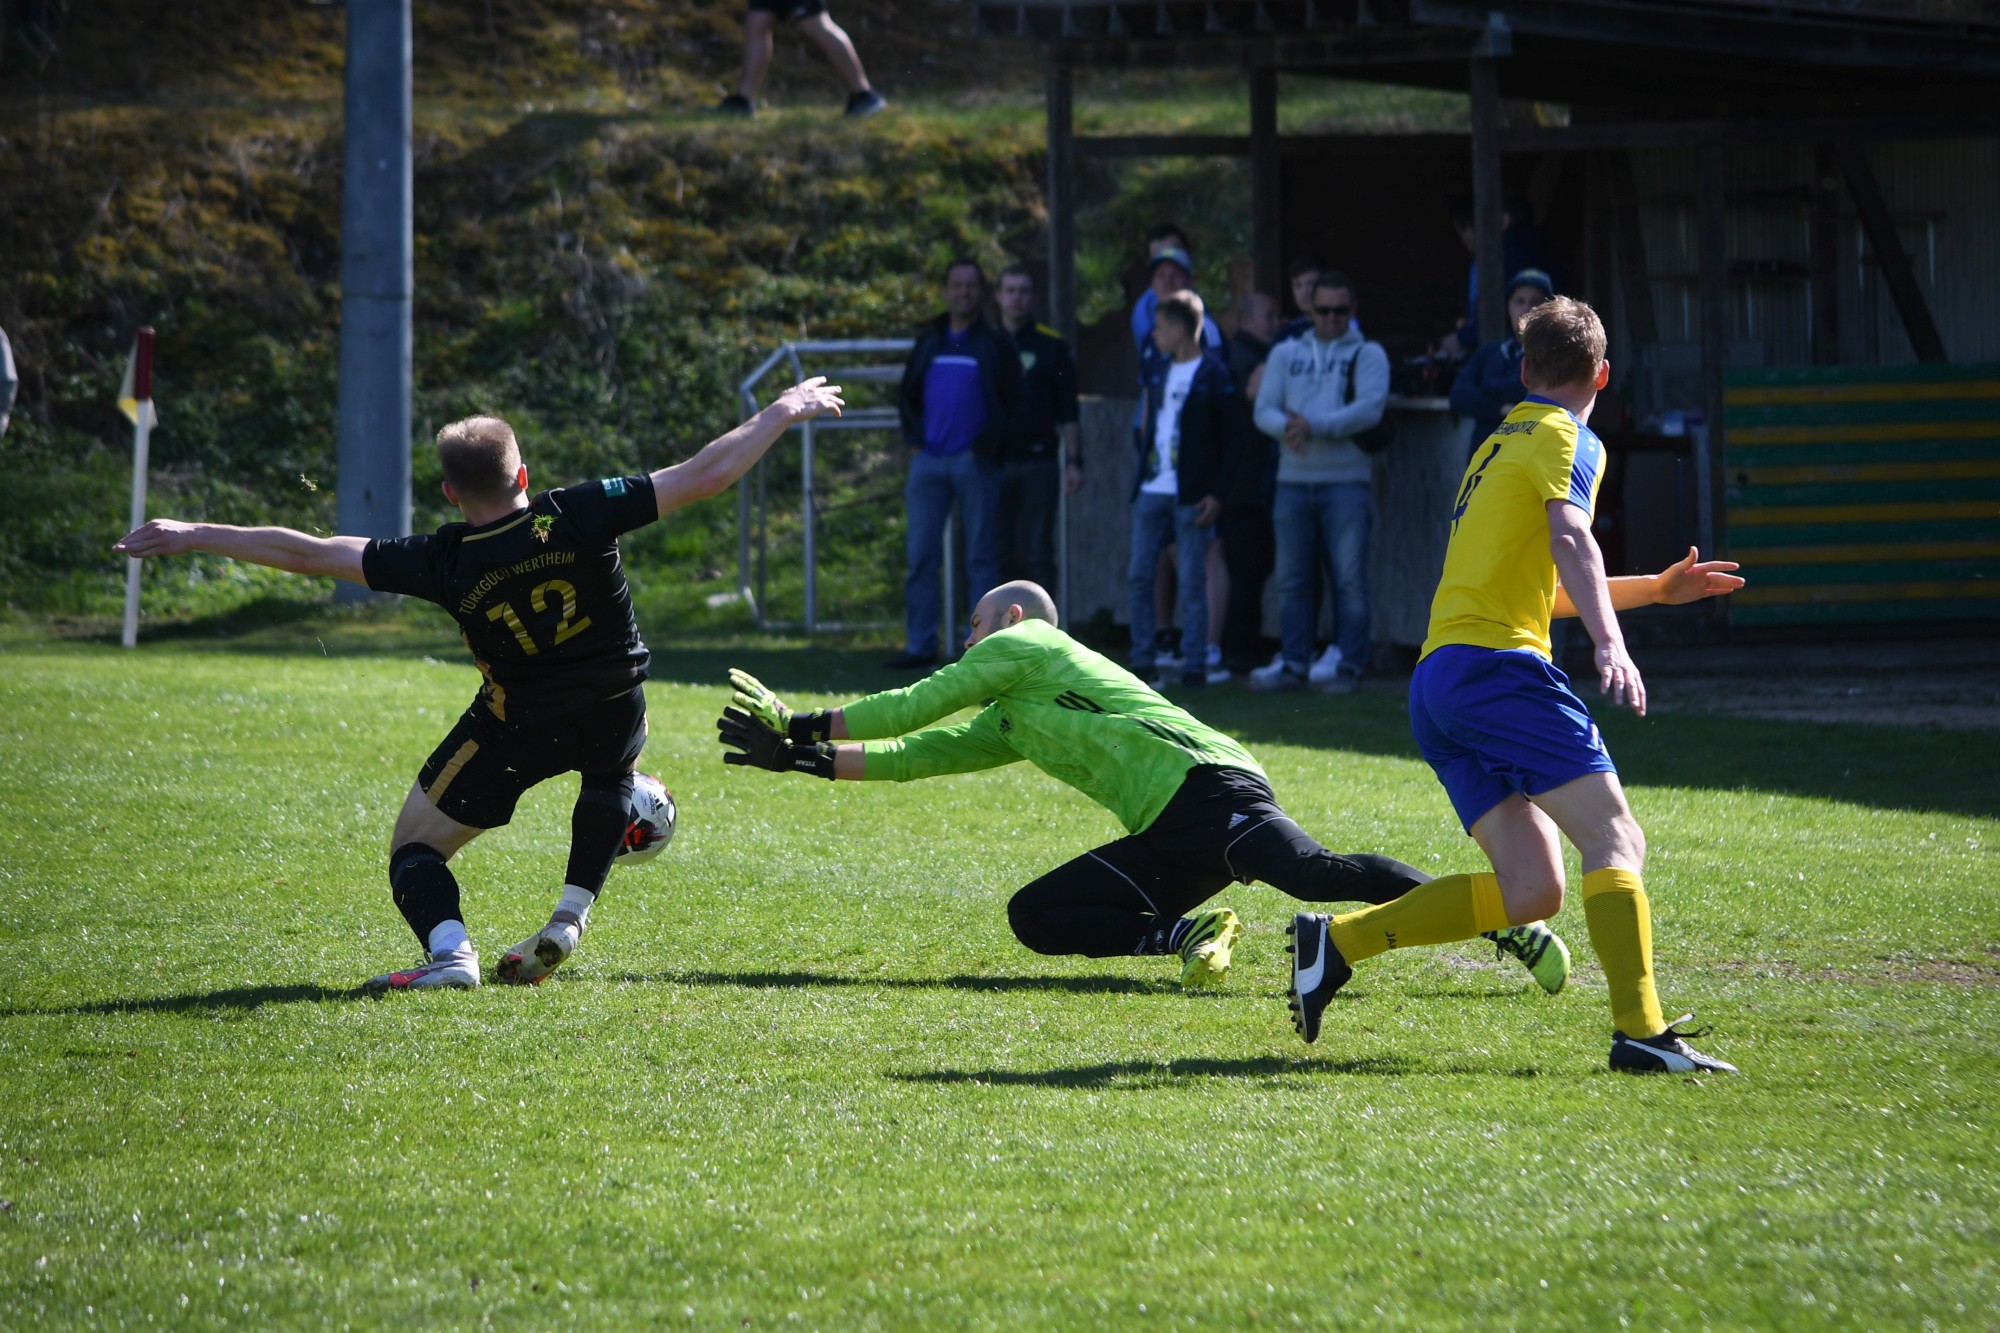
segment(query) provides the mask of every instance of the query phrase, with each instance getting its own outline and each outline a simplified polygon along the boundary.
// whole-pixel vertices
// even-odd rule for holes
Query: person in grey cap
[[[1472,421],[1468,449],[1476,449],[1521,400],[1525,392],[1521,380],[1523,352],[1518,333],[1522,319],[1531,310],[1554,295],[1552,280],[1542,269],[1528,268],[1515,274],[1508,285],[1508,333],[1504,338],[1479,347],[1456,375],[1449,398],[1452,411]]]
[[[9,341],[4,330],[0,328],[0,438],[4,438],[10,422],[11,412],[17,393],[18,379]]]

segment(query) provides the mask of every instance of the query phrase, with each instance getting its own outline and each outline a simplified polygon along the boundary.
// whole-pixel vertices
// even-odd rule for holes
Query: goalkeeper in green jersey
[[[1044,588],[1024,580],[995,587],[976,606],[963,658],[906,688],[878,693],[829,711],[795,712],[752,676],[733,670],[734,703],[717,723],[726,762],[835,779],[903,781],[997,767],[1025,759],[1111,810],[1129,833],[1052,870],[1019,890],[1009,903],[1010,924],[1023,945],[1043,954],[1100,957],[1141,954],[1179,955],[1184,986],[1216,986],[1225,978],[1241,922],[1226,906],[1197,911],[1231,882],[1265,882],[1302,901],[1386,903],[1432,877],[1387,856],[1329,852],[1278,806],[1262,767],[1237,741],[1205,725],[1123,668],[1060,631],[1055,606]],[[1559,939],[1538,923],[1491,937],[1553,993],[1567,976],[1567,954]],[[933,725],[975,703],[984,708],[965,723]]]

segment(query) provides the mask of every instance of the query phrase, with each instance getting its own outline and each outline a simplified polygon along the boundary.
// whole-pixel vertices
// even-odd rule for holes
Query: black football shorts
[[[635,687],[617,696],[519,723],[500,723],[483,703],[475,701],[425,763],[417,782],[442,813],[460,823],[483,830],[507,825],[522,794],[542,781],[566,772],[623,774],[634,770],[647,737],[647,717],[643,688]]]

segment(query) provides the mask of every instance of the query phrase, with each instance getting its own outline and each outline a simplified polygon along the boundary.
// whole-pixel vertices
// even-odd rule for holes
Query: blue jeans
[[[1197,526],[1194,522],[1196,506],[1178,503],[1174,495],[1141,493],[1133,501],[1131,557],[1127,573],[1133,648],[1131,662],[1135,671],[1150,669],[1155,659],[1156,613],[1154,603],[1155,578],[1160,551],[1170,544],[1176,545],[1177,585],[1184,675],[1206,678],[1207,642],[1206,554],[1215,525]]]
[[[1370,486],[1364,482],[1328,483],[1278,483],[1274,511],[1283,660],[1303,674],[1312,662],[1318,608],[1314,575],[1316,562],[1323,556],[1333,573],[1337,641],[1344,671],[1358,673],[1366,669],[1371,640],[1366,557],[1371,521]]]
[[[999,583],[999,520],[1000,470],[969,451],[942,457],[919,450],[912,457],[906,484],[906,648],[910,653],[929,656],[938,654],[942,601],[941,577],[942,535],[953,504],[957,504],[965,544],[966,586],[963,590],[967,620],[978,599]],[[957,646],[958,634],[955,624],[947,653]]]

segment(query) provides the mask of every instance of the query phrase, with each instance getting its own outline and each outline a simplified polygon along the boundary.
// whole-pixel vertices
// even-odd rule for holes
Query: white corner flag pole
[[[152,400],[152,361],[154,329],[142,326],[138,331],[135,349],[127,368],[125,382],[121,387],[119,406],[134,423],[134,456],[130,527],[135,530],[146,521],[146,503],[150,430],[154,420]],[[136,646],[140,596],[142,560],[128,557],[128,564],[122,638],[122,645],[129,648]]]

